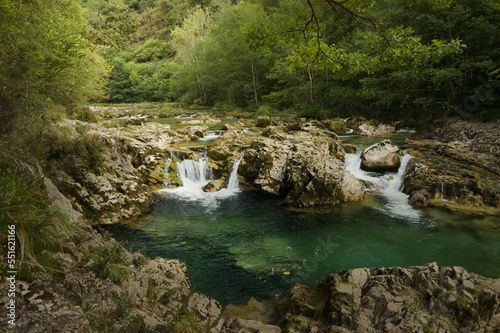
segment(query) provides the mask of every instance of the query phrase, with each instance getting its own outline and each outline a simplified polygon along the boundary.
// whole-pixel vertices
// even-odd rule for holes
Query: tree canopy
[[[44,117],[44,108],[55,103],[72,107],[85,100],[104,98],[104,88],[107,83],[106,77],[108,69],[104,60],[98,52],[98,48],[90,37],[87,21],[82,15],[81,6],[74,0],[39,0],[23,1],[1,0],[0,5],[0,79],[1,84],[0,101],[0,114],[1,120],[0,131],[7,131],[12,128],[12,122],[22,116]]]
[[[15,104],[31,107],[52,101],[73,105],[82,100],[113,102],[176,101],[189,105],[196,103],[209,106],[257,109],[262,106],[278,109],[293,109],[312,117],[339,116],[359,116],[385,118],[417,117],[432,118],[453,115],[491,120],[498,119],[500,56],[500,4],[495,0],[348,0],[344,1],[324,0],[133,0],[59,0],[49,2],[45,0],[16,1],[1,0],[2,53],[0,78],[3,82],[2,105]]]

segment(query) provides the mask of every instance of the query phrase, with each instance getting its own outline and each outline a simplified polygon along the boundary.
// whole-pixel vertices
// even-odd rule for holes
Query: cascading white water
[[[205,136],[197,140],[200,141],[209,141],[214,140],[220,136],[221,136],[222,133],[220,132],[212,131],[208,131],[208,135]]]
[[[381,188],[386,186],[386,180],[378,174],[373,172],[368,172],[361,169],[361,159],[362,151],[358,149],[355,154],[345,154],[345,158],[346,170],[350,172],[357,179],[371,182],[375,184]]]
[[[234,163],[232,169],[229,179],[227,189],[229,191],[233,191],[238,190],[239,186],[239,181],[237,176],[237,172],[242,159],[242,156],[241,158],[240,158]]]
[[[207,164],[207,158],[201,158],[203,159],[193,160],[187,159],[178,164],[178,174],[183,184],[183,187],[201,187],[205,186],[208,182],[212,180],[212,175],[210,167]]]
[[[382,174],[374,172],[368,172],[361,169],[361,150],[357,150],[357,152],[353,154],[346,154],[345,157],[346,170],[352,173],[355,178],[376,184],[380,188],[373,190],[380,192],[385,199],[386,203],[381,209],[383,211],[387,214],[394,217],[403,217],[412,221],[418,221],[420,217],[420,212],[414,209],[408,202],[409,196],[402,192],[402,185],[403,177],[409,162],[412,157],[408,154],[404,155],[397,173],[388,173]]]
[[[385,207],[386,212],[390,215],[404,217],[409,220],[414,222],[418,222],[421,216],[420,212],[412,207],[408,202],[409,196],[402,192],[402,181],[409,162],[412,157],[408,154],[405,154],[402,159],[401,164],[396,175],[393,176],[388,182],[387,187],[383,188],[381,192],[387,200],[387,203]]]
[[[237,176],[237,172],[241,159],[236,160],[233,166],[228,183],[228,187],[215,192],[204,192],[203,189],[210,181],[214,180],[212,170],[208,164],[206,158],[199,158],[201,159],[193,160],[187,159],[177,163],[177,171],[180,179],[183,185],[177,188],[169,189],[167,188],[159,191],[175,194],[185,200],[194,201],[202,201],[203,205],[209,208],[217,208],[217,199],[220,199],[232,196],[239,192],[239,182]]]

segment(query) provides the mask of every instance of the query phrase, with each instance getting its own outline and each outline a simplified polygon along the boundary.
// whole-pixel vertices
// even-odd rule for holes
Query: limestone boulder
[[[188,126],[177,130],[176,132],[189,139],[184,141],[189,141],[196,140],[205,136],[208,135],[208,126]]]
[[[239,170],[241,175],[256,188],[270,194],[282,197],[286,204],[298,207],[308,207],[340,204],[344,202],[361,200],[364,195],[364,190],[360,182],[352,177],[345,169],[345,165],[342,159],[343,153],[334,133],[309,125],[301,127],[299,131],[287,131],[282,128],[272,126],[267,129],[267,137],[257,138],[246,151]]]
[[[400,149],[389,140],[383,140],[364,149],[362,155],[361,169],[369,171],[383,172],[388,171],[397,171],[401,163],[402,158],[404,154]]]
[[[319,282],[317,288],[313,289],[300,285],[293,286],[278,302],[277,312],[281,316],[280,327],[285,327],[288,332],[301,332],[305,326],[312,332],[449,332],[455,331],[464,332],[494,332],[500,320],[500,280],[493,280],[469,273],[461,267],[439,267],[435,262],[427,265],[407,268],[366,268],[352,269],[336,274],[330,274],[326,279]]]
[[[220,332],[223,322],[222,317],[221,319],[222,308],[221,304],[205,295],[197,293],[193,293],[189,299],[187,304],[190,309],[195,312],[198,319],[198,326],[200,332]]]
[[[355,134],[366,136],[378,136],[382,135],[396,132],[396,127],[392,125],[384,124],[375,125],[367,123],[362,123],[357,125],[354,131]]]

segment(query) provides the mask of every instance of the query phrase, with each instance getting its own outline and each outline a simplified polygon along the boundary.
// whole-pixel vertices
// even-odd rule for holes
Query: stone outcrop
[[[282,197],[287,204],[299,207],[306,207],[336,204],[363,199],[364,190],[361,184],[349,172],[345,171],[345,165],[342,159],[343,155],[335,133],[307,124],[297,130],[293,127],[288,129],[273,126],[269,127],[265,133],[268,137],[257,138],[246,151],[238,172],[256,188],[270,194]]]
[[[360,268],[329,275],[326,279],[319,282],[316,291],[301,285],[295,285],[282,297],[278,312],[282,317],[278,324],[287,332],[389,332],[497,332],[500,327],[500,280],[489,279],[470,273],[460,267],[440,267],[435,263],[424,266],[405,268]]]
[[[410,195],[410,203],[417,207],[425,207],[428,205],[440,205],[444,203],[452,203],[467,206],[480,207],[487,206],[500,207],[500,177],[486,171],[473,165],[465,164],[449,158],[436,155],[428,151],[424,151],[421,155],[410,160],[409,164],[403,179],[403,191]]]
[[[392,125],[384,124],[375,125],[367,123],[362,123],[355,126],[354,131],[355,134],[366,136],[379,136],[385,134],[393,133],[396,132],[396,128]]]
[[[185,265],[176,260],[155,259],[150,261],[139,253],[129,253],[115,240],[109,237],[105,238],[87,224],[77,212],[69,213],[76,236],[63,240],[61,252],[43,252],[44,257],[57,268],[50,277],[42,272],[34,272],[30,281],[17,280],[18,291],[16,295],[16,326],[11,326],[5,321],[0,322],[0,331],[19,332],[160,332],[220,332],[222,327],[221,306],[218,302],[204,295],[194,292],[189,273]],[[49,195],[54,199],[54,204],[67,213],[71,208],[67,200],[52,184],[50,180],[45,179]],[[0,298],[0,314],[5,318],[6,306],[10,299],[3,293]]]
[[[434,132],[430,139],[416,140],[407,140],[407,144],[414,152],[415,158],[411,160],[404,178],[404,192],[410,195],[410,203],[417,207],[424,207],[428,205],[440,205],[452,203],[456,205],[479,207],[487,206],[500,207],[500,124],[473,124],[465,122],[450,122]]]
[[[52,173],[51,178],[55,185],[71,200],[73,207],[95,225],[113,224],[125,220],[132,219],[149,212],[153,202],[153,198],[148,186],[162,184],[165,178],[164,172],[167,159],[171,155],[170,151],[177,151],[171,147],[173,143],[195,140],[207,134],[207,126],[188,126],[176,131],[170,130],[170,126],[152,122],[145,122],[140,125],[136,125],[121,127],[107,127],[96,124],[77,121],[66,120],[59,125],[70,129],[75,137],[79,136],[75,129],[79,127],[87,127],[86,131],[82,136],[86,141],[97,142],[105,147],[99,155],[99,166],[90,168],[82,163],[80,159],[72,155],[65,155],[58,163],[61,169]]]
[[[361,167],[363,170],[370,171],[384,172],[387,171],[397,171],[401,164],[401,160],[404,154],[400,149],[389,140],[388,139],[372,145],[364,149],[362,155]]]
[[[457,161],[474,165],[500,176],[500,123],[484,124],[478,124],[461,121],[455,122],[449,122],[434,131],[432,138],[440,142],[439,154],[453,159]]]

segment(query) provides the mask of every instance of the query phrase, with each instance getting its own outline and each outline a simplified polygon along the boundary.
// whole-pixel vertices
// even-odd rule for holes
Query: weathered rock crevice
[[[277,308],[281,316],[280,325],[286,332],[300,332],[307,328],[311,332],[471,332],[496,332],[500,326],[500,280],[489,279],[470,273],[460,267],[439,267],[435,262],[429,265],[406,268],[362,268],[349,270],[336,274],[332,274],[318,283],[317,289],[313,290],[301,285],[295,285],[280,299],[281,305]]]
[[[414,152],[415,158],[411,160],[404,178],[404,192],[410,195],[410,203],[417,207],[425,207],[429,205],[441,205],[451,203],[461,206],[472,207],[500,207],[500,159],[499,140],[500,126],[496,124],[472,124],[464,122],[450,122],[434,132],[431,139],[417,140],[407,140],[407,144]]]

